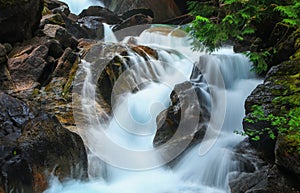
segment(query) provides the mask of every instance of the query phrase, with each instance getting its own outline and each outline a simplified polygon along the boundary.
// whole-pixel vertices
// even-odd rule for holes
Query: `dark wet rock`
[[[147,24],[151,24],[153,19],[149,16],[141,14],[138,14],[134,15],[125,20],[121,23],[120,24],[115,26],[113,29],[115,31],[116,31],[129,27],[138,25]]]
[[[205,97],[206,90],[204,90],[197,83],[203,82],[203,80],[193,76],[197,73],[195,68],[192,73],[190,82],[186,82],[176,85],[170,96],[171,104],[169,108],[161,113],[157,118],[157,123],[158,127],[154,141],[154,145],[158,146],[165,143],[173,137],[176,133],[181,132],[185,134],[175,140],[178,142],[181,140],[189,140],[191,144],[198,142],[202,140],[206,132],[207,124],[209,120],[210,116],[210,101],[207,101]],[[200,72],[197,77],[202,75]]]
[[[254,149],[247,138],[236,147],[233,158],[239,165],[238,170],[233,172],[230,176],[229,183],[232,193],[270,193],[270,192],[281,193],[286,192],[299,193],[299,183],[290,174],[285,172],[275,165],[269,163],[265,161],[261,158],[261,153]]]
[[[43,16],[41,20],[40,27],[41,28],[42,28],[47,24],[59,25],[60,26],[65,27],[65,22],[63,18],[60,14],[56,13],[57,14],[48,14]]]
[[[13,190],[16,192],[24,192],[42,193],[48,186],[48,184],[51,173],[57,176],[61,181],[68,178],[81,179],[87,179],[87,156],[83,142],[79,136],[62,127],[58,120],[53,116],[46,114],[42,114],[37,117],[32,119],[22,126],[22,135],[17,139],[18,143],[6,143],[1,149],[5,154],[5,160],[1,160],[1,177],[3,181],[3,189],[7,192]]]
[[[188,0],[174,0],[174,2],[175,2],[177,6],[180,10],[182,14],[186,14],[189,13],[188,6]]]
[[[47,63],[45,60],[48,53],[48,49],[49,48],[44,45],[40,45],[32,50],[29,54],[20,52],[21,55],[16,57],[10,58],[8,64],[10,73],[13,80],[16,86],[23,89],[26,88],[31,87],[34,83],[38,81],[38,80],[42,74]]]
[[[261,158],[261,153],[254,149],[252,145],[249,143],[249,139],[247,138],[241,142],[234,148],[234,152],[232,158],[238,164],[237,171],[243,173],[253,173],[262,168],[268,165],[268,163]]]
[[[154,59],[157,57],[157,53],[155,50],[145,46],[137,46],[131,45],[129,48],[118,44],[104,44],[100,43],[90,47],[87,53],[84,58],[87,62],[91,62],[93,66],[92,67],[93,75],[97,80],[97,91],[103,99],[109,106],[112,104],[112,100],[116,100],[111,98],[112,94],[112,90],[117,80],[119,85],[117,86],[118,88],[113,95],[117,97],[125,92],[130,92],[134,90],[137,86],[135,80],[127,79],[124,77],[122,77],[126,79],[118,80],[120,76],[124,71],[130,67],[135,64],[130,63],[128,58],[129,52],[138,55],[141,53],[140,57],[141,55],[146,61],[148,57],[153,57]]]
[[[50,10],[51,10],[65,6],[69,7],[68,6],[66,3],[56,0],[44,0],[46,7]]]
[[[58,29],[63,29],[63,27],[58,25],[52,24],[46,24],[43,29],[43,33],[49,37],[54,38],[56,33]]]
[[[119,17],[108,9],[98,6],[91,6],[87,9],[85,9],[79,14],[79,18],[82,18],[88,16],[95,16],[101,18],[104,23],[111,24],[117,24],[122,21],[121,20]]]
[[[275,166],[266,166],[257,171],[252,173],[241,173],[237,179],[230,181],[231,193],[282,193],[284,192],[299,193],[300,191],[298,186],[297,183],[293,182],[293,179],[289,178],[289,175],[285,174],[281,171]]]
[[[182,25],[190,23],[195,19],[195,17],[189,14],[184,14],[186,15],[181,15],[174,18],[173,18],[166,20],[162,21],[161,23],[172,25]]]
[[[202,74],[198,68],[194,66],[189,82],[186,82],[176,85],[170,96],[171,104],[169,108],[161,113],[157,118],[157,122],[158,128],[156,135],[154,139],[154,144],[157,146],[165,143],[172,138],[175,134],[180,129],[180,125],[185,125],[185,122],[192,122],[197,119],[198,121],[193,128],[184,128],[188,135],[188,139],[191,143],[198,142],[202,140],[206,132],[207,123],[210,118],[210,101],[205,98],[208,92],[207,88],[205,86],[206,83]],[[186,140],[185,137],[177,140]]]
[[[243,41],[235,41],[234,48],[235,52],[244,52],[248,51],[255,52],[260,52],[267,51],[271,54],[266,58],[268,70],[273,66],[275,66],[285,61],[289,60],[290,56],[294,54],[299,47],[298,40],[296,40],[300,38],[300,30],[289,26],[280,22],[281,21],[280,17],[274,17],[272,21],[263,21],[261,25],[257,26],[259,29],[256,30],[257,33],[245,37]]]
[[[295,99],[298,98],[298,92],[295,86],[292,85],[297,85],[299,81],[297,77],[300,71],[299,61],[295,60],[293,61],[288,61],[284,62],[279,65],[272,67],[266,76],[264,83],[258,86],[251,94],[247,99],[245,105],[246,113],[246,117],[243,122],[243,127],[245,131],[249,133],[255,131],[260,138],[260,140],[252,140],[249,142],[260,150],[266,153],[266,158],[274,160],[274,151],[276,139],[271,139],[268,131],[264,128],[270,128],[275,135],[276,138],[278,132],[277,128],[272,125],[270,121],[261,119],[254,118],[257,116],[252,114],[254,110],[253,107],[255,105],[261,106],[265,117],[271,114],[279,116],[287,110],[296,107],[297,102],[294,100],[287,104],[277,99],[284,97],[291,98],[295,97]],[[250,119],[254,121],[246,121]]]
[[[68,16],[62,14],[62,16],[64,20],[66,27],[67,31],[71,34],[76,38],[78,39],[81,38],[90,38],[90,33],[95,33],[93,32],[92,32],[88,29],[77,22],[77,17],[76,15],[73,19],[71,14]]]
[[[1,65],[0,63],[0,90],[6,91],[12,89],[14,89],[14,85],[9,71],[8,70],[6,63],[2,63]]]
[[[141,56],[145,59],[147,60],[147,56],[148,58],[149,56],[154,58],[157,59],[158,59],[158,54],[156,50],[151,48],[147,46],[138,45],[136,46],[131,46],[131,49],[135,52],[140,56]]]
[[[118,14],[121,14],[133,9],[147,8],[152,10],[154,14],[154,21],[155,23],[179,16],[181,14],[177,6],[173,0],[137,0],[139,1],[131,0],[120,0],[122,1],[113,0],[111,1],[105,0],[104,3],[106,7],[107,7],[114,12]]]
[[[58,63],[52,75],[54,77],[64,77],[66,76],[66,72],[70,72],[71,69],[73,65],[76,61],[78,59],[77,55],[73,52],[71,48],[67,48],[64,52],[62,56],[59,58]]]
[[[275,148],[275,159],[276,157],[275,163],[282,168],[284,168],[290,173],[291,173],[297,177],[298,181],[300,181],[300,165],[299,161],[300,159],[300,155],[298,151],[292,149],[290,143],[293,143],[288,137],[282,134],[279,134],[277,138],[277,140]]]
[[[18,137],[20,136],[21,132],[21,131],[20,127],[33,116],[29,109],[29,107],[23,102],[4,93],[4,92],[0,91],[0,110],[1,108],[0,115],[0,138],[3,139],[5,138],[9,140],[13,141]]]
[[[71,177],[78,179],[81,179],[87,177],[87,159],[85,149],[83,142],[79,136],[62,127],[56,117],[47,114],[43,114],[28,122],[22,129],[22,135],[18,140],[22,152],[32,164],[37,164],[36,167],[40,169],[40,172],[43,172],[47,170],[53,172],[61,179]]]
[[[62,6],[52,9],[52,12],[55,14],[60,13],[58,14],[62,14],[62,13],[66,15],[67,16],[69,16],[71,14],[68,6],[66,5],[62,5]]]
[[[81,27],[85,29],[87,33],[87,36],[85,37],[92,39],[103,39],[104,37],[104,28],[102,23],[105,23],[105,21],[102,17],[96,16],[86,16],[77,20]]]
[[[135,15],[140,14],[151,17],[152,18],[154,18],[154,14],[152,10],[147,8],[141,8],[139,9],[132,9],[125,12],[120,15],[119,16],[124,20],[125,20]]]
[[[73,49],[77,49],[78,42],[76,38],[69,33],[66,29],[59,25],[49,24],[47,24],[44,26],[43,33],[46,35],[51,38],[54,38],[59,41],[59,42],[64,50],[65,49],[68,47],[72,48]]]
[[[4,92],[0,91],[0,139],[0,193],[2,188],[3,193],[9,192],[10,189],[4,187],[5,180],[3,177],[4,173],[2,172],[7,168],[3,168],[6,164],[10,164],[9,160],[15,156],[17,149],[17,145],[16,141],[19,136],[20,138],[21,132],[21,126],[31,118],[33,118],[33,115],[28,106],[23,102],[4,93]],[[12,178],[16,177],[21,180],[25,181],[31,178],[27,178],[27,175],[21,172],[19,173],[14,173]],[[16,168],[16,171],[20,169],[16,164],[11,166]],[[28,168],[23,167],[23,172]]]
[[[61,57],[64,52],[64,50],[62,48],[61,43],[60,45],[59,41],[52,39],[53,40],[49,40],[47,43],[47,45],[49,49],[48,56],[52,56],[55,59],[59,59],[57,58]]]
[[[6,49],[4,45],[0,44],[0,64],[6,63],[7,59],[7,53]]]
[[[7,56],[13,49],[13,46],[9,43],[4,43],[3,45],[5,48]]]
[[[42,16],[43,4],[43,0],[31,0],[27,1],[15,1],[12,3],[8,3],[8,1],[1,1],[0,6],[0,25],[1,29],[0,34],[0,42],[3,43],[7,42],[11,43],[20,42],[24,40],[28,39],[32,37],[35,30],[38,28],[40,20]]]
[[[74,38],[67,30],[63,28],[59,28],[58,30],[57,28],[55,35],[55,39],[57,39],[63,47],[64,48],[70,47],[72,49],[77,49],[78,42],[77,39]]]

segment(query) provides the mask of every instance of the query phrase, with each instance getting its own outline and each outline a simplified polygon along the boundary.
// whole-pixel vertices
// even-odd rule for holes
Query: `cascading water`
[[[251,64],[246,57],[233,53],[232,48],[228,47],[210,55],[203,53],[191,52],[186,38],[173,36],[170,31],[169,35],[146,31],[139,36],[135,38],[138,44],[150,45],[157,48],[159,61],[148,56],[147,63],[145,58],[129,51],[130,60],[128,66],[140,66],[132,72],[136,82],[148,80],[147,84],[133,93],[129,92],[119,97],[113,109],[113,116],[106,121],[92,118],[95,114],[95,86],[90,63],[83,61],[81,70],[85,75],[82,92],[82,111],[90,120],[83,137],[90,152],[89,158],[99,158],[103,152],[114,153],[115,160],[124,161],[124,168],[135,166],[138,170],[131,170],[114,167],[118,164],[112,163],[112,165],[90,159],[90,170],[97,168],[99,178],[94,178],[88,182],[71,181],[62,183],[53,178],[51,188],[43,193],[80,193],[84,192],[89,193],[163,193],[167,192],[200,193],[229,193],[228,178],[229,173],[235,169],[231,157],[233,147],[242,140],[241,136],[234,135],[233,131],[242,127],[241,123],[244,112],[243,104],[245,99],[260,81],[250,71]],[[198,82],[198,87],[210,88],[210,92],[207,91],[206,96],[211,96],[204,101],[212,101],[211,120],[208,126],[207,135],[201,143],[191,148],[179,161],[175,162],[173,168],[166,165],[151,169],[151,162],[158,167],[161,160],[161,154],[151,154],[152,157],[142,152],[155,149],[152,144],[156,129],[156,117],[162,110],[167,108],[170,102],[169,96],[175,85],[183,82],[189,79],[196,61],[199,61],[200,69],[206,80],[206,84],[195,76],[193,81]],[[104,138],[108,138],[116,144],[127,150],[141,152],[136,158],[130,154],[118,154],[118,151],[108,145]],[[224,84],[218,84],[223,77]],[[144,167],[148,170],[140,170]],[[133,162],[128,166],[129,161]]]
[[[99,6],[104,7],[104,5],[101,0],[60,0],[63,2],[67,3],[69,7],[71,12],[77,15],[81,13],[83,9],[87,9],[90,6]]]
[[[104,33],[104,37],[103,41],[106,42],[110,42],[117,43],[118,41],[114,34],[112,32],[111,26],[105,23],[103,23]]]

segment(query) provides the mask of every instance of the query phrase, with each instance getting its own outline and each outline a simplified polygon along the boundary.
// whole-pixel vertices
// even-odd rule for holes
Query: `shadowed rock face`
[[[32,37],[34,31],[38,28],[40,20],[42,16],[43,4],[43,0],[32,0],[26,1],[0,1],[0,24],[1,28],[0,35],[0,42],[7,42],[12,43],[22,41],[25,39],[28,39]]]
[[[239,145],[236,152],[240,154],[238,159],[245,159],[243,162],[245,165],[231,181],[230,184],[232,193],[249,192],[265,192],[280,193],[285,192],[298,193],[300,176],[299,151],[297,151],[297,146],[298,142],[292,137],[296,131],[291,129],[286,132],[279,132],[278,127],[269,120],[258,119],[255,115],[254,105],[261,106],[264,116],[272,115],[275,116],[285,116],[289,114],[290,110],[299,108],[299,77],[300,67],[299,59],[284,61],[280,64],[271,68],[267,74],[264,83],[258,86],[247,99],[245,104],[246,114],[243,124],[244,130],[249,133],[256,132],[260,139],[246,141]],[[275,136],[274,140],[270,138],[269,129],[273,132]],[[256,166],[254,171],[247,171],[250,165]]]
[[[289,173],[285,172],[281,167],[279,167],[275,164],[271,164],[261,159],[261,153],[254,149],[253,148],[247,139],[237,145],[239,146],[235,149],[235,153],[232,159],[239,161],[240,169],[236,172],[230,176],[229,182],[231,190],[231,193],[267,193],[283,193],[287,192],[292,193],[299,193],[299,183],[296,178]]]
[[[185,140],[189,140],[191,141],[190,145],[192,145],[196,142],[200,142],[203,138],[206,132],[207,127],[207,123],[210,118],[210,114],[211,102],[205,99],[205,92],[209,92],[206,90],[202,90],[200,87],[196,86],[198,83],[205,82],[203,76],[198,68],[194,68],[191,75],[191,80],[176,85],[172,92],[170,96],[171,104],[169,108],[159,114],[157,118],[157,122],[158,128],[154,140],[154,145],[158,146],[165,143],[173,137],[180,127],[180,125],[188,125],[187,123],[194,121],[198,121],[198,127],[193,129],[184,128],[186,133],[188,133],[187,138],[186,136],[176,139],[174,145],[179,142]],[[194,112],[199,112],[198,117],[195,117]],[[198,105],[194,102],[195,100],[199,101]],[[196,95],[193,97],[191,96]]]
[[[181,15],[181,13],[177,6],[173,0],[137,0],[139,1],[131,0],[125,0],[119,1],[115,0],[109,1],[110,0],[105,0],[104,3],[109,9],[114,11],[115,13],[120,14],[132,9],[144,8],[148,8],[152,10],[154,14],[154,22],[159,22]]]
[[[48,186],[48,182],[51,172],[61,180],[68,178],[83,179],[87,178],[87,156],[83,142],[78,135],[69,131],[62,126],[56,117],[43,113],[35,117],[27,105],[23,102],[2,92],[0,94],[0,105],[1,109],[0,116],[0,193],[17,192],[26,192],[39,193],[44,191]]]

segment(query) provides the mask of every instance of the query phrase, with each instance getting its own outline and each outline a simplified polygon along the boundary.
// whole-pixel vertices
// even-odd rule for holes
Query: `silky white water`
[[[86,9],[90,6],[99,6],[104,7],[104,5],[101,0],[60,0],[63,2],[67,3],[72,14],[73,13],[77,15],[81,13],[82,11],[82,10]]]
[[[117,43],[118,41],[114,34],[112,32],[111,26],[105,23],[103,23],[104,33],[104,37],[103,41],[106,42],[110,42]]]
[[[254,73],[250,72],[251,65],[247,58],[238,54],[234,54],[231,47],[224,48],[218,52],[208,55],[204,53],[191,52],[187,39],[183,37],[173,37],[170,33],[166,35],[153,32],[146,31],[137,38],[138,44],[149,45],[158,49],[159,61],[149,57],[146,63],[144,58],[132,52],[129,61],[131,65],[141,65],[131,73],[137,83],[146,82],[145,86],[133,93],[129,92],[120,96],[114,105],[113,113],[108,122],[92,119],[95,103],[95,86],[92,79],[91,63],[82,61],[82,70],[86,75],[82,92],[82,111],[87,115],[91,114],[91,121],[83,136],[85,143],[90,151],[89,159],[90,163],[89,172],[91,180],[87,182],[76,181],[72,180],[61,184],[57,179],[52,178],[51,187],[45,193],[154,193],[176,192],[187,193],[229,193],[228,178],[230,172],[235,170],[236,166],[231,160],[232,148],[241,141],[242,137],[234,134],[233,131],[242,128],[242,119],[244,115],[244,101],[259,82]],[[161,152],[150,154],[155,148],[152,144],[156,129],[156,117],[163,110],[167,108],[170,103],[169,95],[176,84],[189,80],[195,62],[199,62],[199,67],[205,78],[207,83],[202,82],[196,78],[197,85],[203,88],[206,97],[205,101],[211,101],[211,119],[208,125],[208,130],[203,142],[193,147],[171,168],[167,164],[160,166],[164,160]],[[122,147],[122,151],[118,150],[117,146]],[[100,161],[100,158],[107,162]]]

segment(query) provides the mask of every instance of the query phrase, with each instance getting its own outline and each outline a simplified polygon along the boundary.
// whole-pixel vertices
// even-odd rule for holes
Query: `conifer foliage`
[[[275,21],[296,29],[300,27],[300,0],[202,0],[198,1],[189,1],[188,4],[190,12],[192,15],[196,16],[194,21],[186,28],[190,35],[198,40],[203,44],[200,45],[195,43],[194,45],[195,49],[204,49],[207,51],[211,52],[221,47],[227,40],[236,41],[242,41],[247,37],[255,35],[258,31],[257,26],[262,25],[266,21]],[[261,52],[248,52],[246,53],[253,62],[255,66],[255,70],[259,72],[267,71],[266,61],[267,57],[277,50],[261,50]]]

